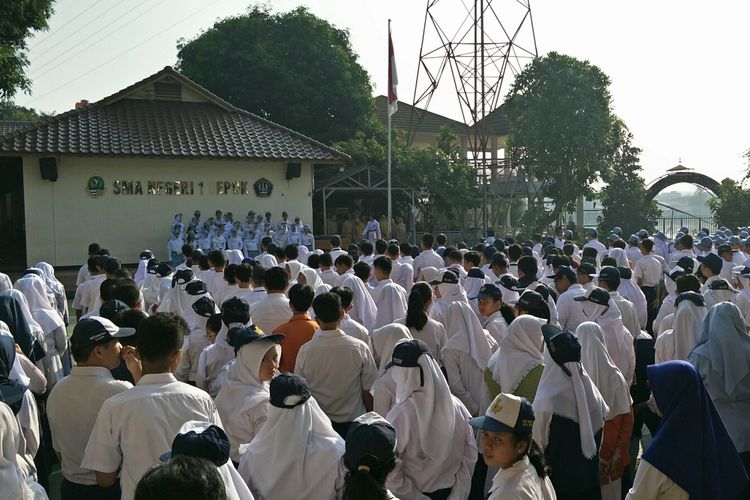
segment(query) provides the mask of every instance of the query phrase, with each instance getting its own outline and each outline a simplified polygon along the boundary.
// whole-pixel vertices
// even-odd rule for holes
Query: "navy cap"
[[[195,273],[190,269],[183,269],[176,272],[175,273],[172,280],[172,289],[177,285],[185,284],[195,279]]]
[[[563,237],[567,239],[573,238],[573,231],[569,229],[567,229],[563,231]]]
[[[487,259],[490,259],[494,254],[498,252],[498,250],[493,246],[486,246],[482,251],[484,255]]]
[[[70,340],[72,346],[77,346],[74,348],[84,348],[88,346],[94,346],[103,344],[115,339],[125,337],[131,336],[136,333],[134,328],[120,328],[108,319],[98,316],[92,316],[82,319],[77,322]]]
[[[442,283],[453,284],[458,284],[459,280],[458,276],[450,269],[446,269],[438,273],[439,279],[431,281],[429,285],[437,285]]]
[[[503,275],[500,279],[496,284],[500,284],[502,287],[512,291],[519,292],[522,288],[519,282],[516,278],[511,275]]]
[[[173,441],[171,451],[161,455],[160,460],[165,461],[174,456],[180,455],[206,459],[218,467],[222,466],[228,462],[230,454],[230,441],[224,430],[215,425],[210,425],[206,422],[192,421],[187,423],[179,430],[184,431],[188,426],[192,429],[177,434]]]
[[[227,343],[234,348],[236,355],[241,347],[252,342],[259,340],[269,340],[277,343],[285,337],[285,335],[280,333],[265,335],[261,329],[254,325],[247,327],[234,327],[229,330],[227,337]]]
[[[388,369],[392,366],[407,367],[419,367],[418,361],[419,357],[425,354],[429,355],[430,353],[429,347],[422,341],[418,339],[413,339],[398,343],[394,348],[391,361],[386,365]]]
[[[576,281],[577,277],[576,278],[576,273],[571,267],[564,265],[558,267],[557,271],[553,275],[547,276],[547,278],[556,279],[564,277],[568,277],[572,281]]]
[[[621,279],[620,273],[617,267],[611,266],[603,266],[597,276],[601,280],[610,283],[618,287]]]
[[[693,273],[695,265],[695,261],[691,257],[687,256],[683,256],[677,261],[676,265],[683,269],[683,270],[689,274]]]
[[[153,252],[149,250],[145,250],[139,254],[141,255],[139,256],[140,260],[144,260],[153,258]]]
[[[547,349],[555,363],[559,365],[569,377],[571,373],[564,363],[571,362],[580,362],[581,358],[581,346],[578,340],[573,333],[567,330],[562,330],[556,326],[551,324],[546,324],[541,327]]]
[[[547,305],[547,302],[543,296],[539,292],[532,290],[525,290],[519,297],[516,303],[516,306],[525,310],[531,310],[543,304]]]
[[[750,269],[747,265],[739,267],[741,267],[736,271],[732,271],[735,273],[733,274],[738,274],[743,277],[746,278],[750,277]]]
[[[123,302],[119,300],[114,299],[108,301],[101,305],[99,312],[99,316],[104,317],[112,322],[117,313],[130,309],[128,305]]]
[[[700,244],[702,246],[706,246],[704,247],[711,248],[713,245],[713,241],[710,237],[706,236],[702,238],[701,237]]]
[[[476,417],[470,419],[470,425],[476,429],[494,432],[510,432],[528,434],[532,432],[533,425],[535,418],[532,406],[527,399],[512,394],[500,393],[493,401],[487,409],[484,416]]]
[[[732,236],[728,239],[728,243],[731,244],[740,244],[741,242],[740,237],[736,236]]]
[[[688,274],[683,268],[679,266],[675,266],[674,268],[669,271],[665,271],[665,274],[674,282],[676,282],[678,278],[687,274]]]
[[[194,280],[186,284],[185,290],[188,295],[194,296],[203,295],[207,293],[207,289],[206,285],[203,281],[199,280]]]
[[[684,301],[688,301],[692,302],[697,306],[705,306],[705,302],[704,297],[700,294],[692,291],[688,291],[679,294],[675,301],[675,311],[680,303]]]
[[[475,267],[469,270],[467,274],[467,277],[485,279],[486,277],[484,273],[481,268]]]
[[[589,236],[598,237],[598,230],[594,228],[592,228],[588,230],[588,232]]]
[[[255,266],[256,264],[255,260],[251,257],[245,257],[241,262],[241,264],[250,264],[251,266]]]
[[[158,268],[159,263],[158,259],[154,258],[150,258],[146,266],[147,272],[147,273],[152,274],[156,274],[157,266]]]
[[[222,318],[225,324],[236,323],[247,323],[249,320],[249,304],[243,299],[236,297],[232,297],[221,304],[221,309]]]
[[[271,379],[270,386],[270,405],[280,408],[290,409],[305,403],[312,396],[310,388],[306,380],[300,376],[289,373],[283,373]]]
[[[634,234],[631,234],[628,238],[628,243],[637,245],[640,241],[638,237]]]
[[[700,263],[707,267],[714,275],[718,275],[721,271],[723,266],[723,260],[717,255],[713,253],[710,253],[704,256],[698,256],[697,259]]]
[[[192,303],[192,308],[196,314],[202,317],[208,318],[215,314],[216,314],[216,308],[215,301],[208,296],[204,296]]]
[[[589,262],[584,262],[582,261],[576,271],[579,274],[584,274],[594,277],[596,274],[596,267]]]
[[[173,271],[170,265],[164,262],[158,264],[155,270],[155,274],[156,274],[161,277],[165,277],[172,273]]]
[[[493,284],[484,284],[479,290],[478,295],[474,298],[478,299],[487,298],[492,298],[496,300],[502,300],[502,295],[501,290]]]
[[[732,287],[728,281],[724,279],[720,279],[710,282],[708,288],[711,290],[719,290],[732,291],[736,292],[736,289]]]
[[[652,236],[662,241],[666,241],[667,239],[666,235],[661,231],[656,231]]]
[[[619,266],[617,268],[619,272],[622,279],[628,280],[632,278],[632,271],[629,267]]]
[[[645,238],[649,236],[649,232],[647,230],[643,229],[642,229],[638,231],[637,236],[639,236],[641,238]]]
[[[610,297],[608,292],[602,288],[594,287],[585,294],[584,295],[576,296],[573,300],[578,302],[589,301],[599,305],[605,306],[609,306]]]
[[[607,239],[612,242],[620,240],[620,238],[617,234],[613,233],[609,235]]]
[[[346,437],[346,448],[343,459],[346,466],[352,473],[362,470],[369,472],[389,469],[395,461],[396,455],[397,434],[394,427],[376,412],[369,412],[358,417],[350,424]]]

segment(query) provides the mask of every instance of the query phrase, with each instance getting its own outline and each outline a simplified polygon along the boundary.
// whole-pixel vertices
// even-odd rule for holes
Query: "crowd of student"
[[[580,250],[567,231],[522,242],[491,236],[473,248],[425,233],[419,247],[378,238],[342,249],[340,237],[332,236],[328,252],[262,237],[258,255],[247,256],[239,249],[202,251],[189,243],[180,247],[180,261],[160,262],[145,250],[132,277],[108,251],[92,243],[87,264],[80,269],[73,307],[77,320],[70,340],[64,330],[69,321],[65,291],[47,263],[28,268],[14,284],[0,273],[0,498],[44,498],[51,461],[61,460],[63,499],[427,499],[750,499],[750,242],[724,228],[712,237],[693,238],[686,229],[673,240],[643,231],[624,240],[616,227],[604,245],[593,230]]]

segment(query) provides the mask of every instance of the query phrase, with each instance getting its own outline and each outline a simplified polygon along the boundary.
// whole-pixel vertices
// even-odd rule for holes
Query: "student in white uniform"
[[[740,293],[735,297],[735,303],[741,312],[745,326],[750,328],[750,267],[746,266],[739,266],[735,268],[734,273],[736,279],[741,289]]]
[[[702,296],[694,292],[684,292],[679,295],[675,302],[675,311],[671,327],[660,333],[656,340],[655,347],[655,362],[659,363],[671,360],[686,360],[699,341],[705,319],[708,311]]]
[[[526,399],[510,394],[499,394],[488,408],[484,416],[472,418],[470,424],[479,431],[482,455],[489,466],[501,468],[493,478],[487,500],[556,500],[556,495],[548,475],[542,452],[531,437],[534,420],[534,413],[531,405]]]
[[[109,371],[120,366],[121,354],[127,359],[133,357],[132,349],[122,353],[118,338],[133,335],[132,329],[120,328],[107,319],[99,317],[90,317],[77,322],[71,340],[71,352],[77,364],[70,375],[59,382],[50,393],[47,402],[47,410],[54,449],[60,454],[63,477],[61,495],[62,500],[73,500],[81,498],[102,499],[119,499],[121,494],[120,487],[117,481],[109,488],[97,486],[96,475],[93,471],[82,469],[80,465],[95,422],[100,409],[105,400],[133,387],[130,383],[114,379]]]
[[[239,446],[251,442],[266,422],[269,405],[269,383],[277,373],[281,356],[281,348],[277,343],[284,338],[283,334],[261,335],[255,327],[242,328],[236,327],[229,331],[228,342],[235,350],[236,359],[229,364],[226,375],[216,398],[216,404],[231,445],[230,456],[233,462],[239,463]]]
[[[373,410],[380,414],[387,414],[392,408],[395,403],[395,383],[387,368],[388,363],[390,363],[395,346],[402,341],[413,339],[408,328],[401,324],[394,323],[385,326],[373,332],[372,340],[373,346],[373,354],[378,367],[378,377],[374,383],[371,391],[373,395]]]
[[[175,377],[180,381],[189,383],[191,385],[196,385],[198,370],[200,363],[200,357],[203,352],[211,343],[206,333],[206,324],[211,317],[219,313],[219,310],[214,301],[208,293],[195,299],[191,307],[193,320],[192,325],[188,322],[189,329],[189,334],[185,336],[180,363],[175,371]]]
[[[289,277],[286,271],[280,267],[275,267],[267,270],[264,276],[265,285],[267,292],[267,296],[263,299],[253,304],[249,310],[252,323],[257,326],[264,332],[273,332],[275,328],[287,322],[291,319],[293,312],[289,305],[289,301],[285,294],[288,288],[289,282]]]
[[[339,295],[329,292],[314,298],[313,307],[320,329],[311,340],[303,345],[298,353],[294,372],[308,381],[313,394],[323,410],[330,419],[334,428],[341,436],[345,436],[351,422],[358,416],[372,409],[372,396],[370,391],[378,373],[373,357],[367,344],[344,333],[339,328],[344,312]]]
[[[449,387],[436,362],[430,355],[427,346],[419,340],[410,340],[398,344],[394,350],[390,367],[396,388],[396,404],[386,417],[397,431],[397,452],[399,459],[396,467],[386,481],[388,488],[398,498],[423,498],[456,500],[467,498],[471,488],[471,477],[477,457],[477,449],[474,435],[469,424],[470,414],[459,400],[451,395]]]
[[[377,284],[371,293],[373,300],[375,303],[378,313],[374,326],[376,328],[392,323],[405,316],[407,307],[407,295],[405,289],[391,280],[392,262],[390,258],[385,256],[376,258],[373,264],[374,270],[374,274]]]
[[[377,319],[377,307],[367,287],[366,283],[352,272],[348,270],[341,274],[341,279],[338,286],[349,288],[353,293],[352,309],[348,312],[353,319],[361,324],[370,331],[374,330]],[[350,262],[352,258],[347,255],[338,258],[345,262]]]
[[[372,350],[371,338],[368,330],[363,325],[356,321],[348,314],[352,307],[353,293],[351,290],[345,287],[334,287],[329,291],[336,294],[340,297],[345,314],[342,319],[339,327],[344,333],[362,341]],[[314,317],[314,310],[311,316]]]
[[[90,276],[90,270],[87,261],[87,264],[82,265],[79,269],[76,280],[76,287],[77,287],[84,283]],[[92,243],[88,245],[87,259],[97,255],[101,249],[100,245],[96,243]]]
[[[411,264],[400,260],[400,251],[399,247],[396,243],[392,243],[387,247],[386,254],[391,260],[392,265],[391,278],[393,282],[403,287],[406,292],[409,293],[414,282],[413,268]]]
[[[552,277],[556,289],[559,295],[556,305],[558,314],[558,321],[562,329],[573,330],[581,323],[587,320],[579,303],[574,299],[585,294],[583,287],[577,281],[577,275],[569,266],[560,266]]]
[[[179,361],[184,336],[187,332],[187,326],[182,318],[169,313],[158,313],[140,323],[137,351],[141,364],[141,373],[133,373],[137,386],[112,397],[104,402],[97,418],[81,464],[82,468],[96,471],[97,484],[104,487],[112,486],[119,474],[123,500],[132,500],[138,480],[153,465],[157,464],[162,453],[171,447],[171,436],[176,435],[184,422],[191,420],[204,421],[220,425],[220,420],[213,401],[205,392],[176,380],[172,374]]]
[[[421,340],[427,345],[433,358],[438,362],[439,366],[443,366],[442,357],[442,350],[448,340],[444,325],[429,317],[429,312],[432,306],[433,300],[432,287],[426,282],[417,282],[413,286],[408,298],[408,303],[406,316],[398,321],[409,328],[412,338]]]
[[[327,499],[340,498],[344,480],[344,472],[341,461],[345,451],[344,440],[334,431],[330,420],[318,405],[306,380],[296,375],[285,373],[274,378],[270,384],[270,405],[267,422],[256,437],[242,452],[239,470],[241,476],[257,499]]]
[[[438,269],[445,267],[444,259],[433,250],[434,240],[434,236],[430,233],[425,233],[422,237],[420,244],[421,246],[421,253],[414,259],[413,266],[414,280],[422,280],[421,273],[424,268],[431,267]]]
[[[609,293],[611,302],[615,304],[620,312],[623,324],[630,333],[633,338],[637,338],[641,331],[637,313],[633,304],[619,294],[618,289],[621,281],[619,271],[616,267],[610,266],[603,266],[597,276],[598,285]]]
[[[77,319],[80,319],[87,311],[97,308],[100,304],[99,287],[102,281],[106,279],[102,266],[102,258],[99,256],[91,256],[88,261],[88,268],[90,277],[87,280],[77,287],[72,306],[76,312]]]
[[[434,287],[436,300],[430,310],[430,317],[443,324],[447,329],[446,315],[448,309],[453,302],[461,302],[465,304],[470,308],[468,298],[462,286],[460,285],[458,276],[451,270],[437,271],[437,275],[428,283]],[[472,314],[476,317],[472,310]],[[424,268],[426,270],[431,268]]]
[[[683,500],[701,498],[737,498],[747,484],[748,478],[737,452],[699,374],[692,365],[684,361],[671,361],[647,367],[648,377],[656,406],[662,419],[650,445],[643,453],[632,487],[625,500]]]
[[[20,457],[18,452],[23,439],[13,412],[6,403],[0,401],[0,495],[3,499],[12,500],[20,499],[27,500],[48,500],[46,492],[35,480],[33,476],[29,476],[24,469],[23,465],[19,463]]]
[[[320,277],[323,283],[327,284],[332,287],[336,287],[339,280],[339,276],[333,268],[333,262],[331,253],[325,253],[320,256],[319,264],[320,268]]]
[[[499,346],[508,332],[508,323],[505,318],[509,312],[512,316],[512,311],[509,307],[505,317],[501,310],[505,305],[502,299],[502,292],[498,287],[492,284],[484,284],[478,291],[477,297],[479,313],[482,317],[486,318],[483,326],[489,333]]]

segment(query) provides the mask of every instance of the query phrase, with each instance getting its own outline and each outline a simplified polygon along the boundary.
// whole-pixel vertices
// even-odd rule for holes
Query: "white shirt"
[[[556,495],[549,477],[540,478],[526,455],[509,468],[499,470],[493,479],[488,500],[556,500]]]
[[[587,243],[583,245],[583,248],[595,248],[597,251],[597,261],[601,261],[603,255],[606,250],[606,246],[597,239],[591,239]]]
[[[641,278],[641,286],[654,287],[658,285],[661,280],[663,273],[663,267],[661,262],[654,255],[648,254],[643,256],[635,264],[633,273],[633,277],[636,279]]]
[[[91,277],[91,275],[87,264],[83,264],[85,265],[81,266],[78,272],[76,282],[76,286],[78,287],[79,286]]]
[[[71,482],[84,485],[96,485],[95,471],[82,469],[80,465],[96,419],[102,405],[108,398],[134,387],[128,382],[114,379],[109,370],[103,367],[92,367],[75,366],[71,373],[55,385],[47,400],[47,413],[50,425],[53,447],[62,457],[61,465],[64,477]]]
[[[391,278],[393,282],[403,287],[406,292],[409,293],[414,282],[414,271],[412,265],[408,263],[393,259],[392,260],[392,265]]]
[[[295,374],[302,376],[308,381],[313,395],[321,408],[332,421],[339,423],[350,422],[366,412],[361,392],[370,390],[379,373],[367,344],[346,334],[340,330],[318,330],[310,341],[304,344],[299,350],[295,366]]]
[[[361,324],[353,319],[346,313],[344,317],[341,321],[339,326],[340,330],[349,335],[364,342],[372,353],[371,339],[367,329]]]
[[[610,291],[609,293],[611,301],[615,303],[620,311],[623,324],[635,340],[641,332],[638,314],[633,303],[623,297],[616,291]]]
[[[273,332],[275,328],[289,321],[292,317],[293,313],[290,307],[288,298],[282,293],[270,293],[263,299],[253,304],[250,308],[251,323],[259,327],[263,332],[268,333]]]
[[[433,319],[428,317],[427,322],[421,331],[411,326],[410,331],[413,338],[423,341],[428,347],[433,357],[441,367],[443,364],[442,350],[447,341],[447,335],[443,324]],[[405,317],[398,320],[398,323],[405,324],[406,319]]]
[[[376,287],[371,292],[372,297],[376,305],[378,312],[374,326],[375,329],[394,322],[398,319],[405,316],[407,308],[408,297],[403,287],[394,283],[389,278],[378,283]]]
[[[337,272],[331,268],[320,272],[319,275],[322,281],[326,284],[332,287],[336,287],[339,280],[339,276]]]
[[[339,247],[335,247],[330,250],[330,253],[334,266],[337,258],[342,255],[346,255],[348,252],[344,250],[343,250]]]
[[[85,282],[76,289],[76,291],[73,302],[73,308],[77,310],[82,310],[85,312],[98,308],[101,304],[101,297],[99,288],[101,284],[106,278],[105,274],[93,275]]]
[[[452,394],[458,398],[465,406],[471,414],[471,416],[477,416],[481,414],[484,409],[480,407],[483,400],[484,380],[484,371],[478,366],[476,362],[469,353],[453,349],[445,349],[441,352],[449,386]]]
[[[427,267],[433,267],[437,269],[442,269],[445,265],[443,258],[431,249],[424,250],[414,259],[413,266],[413,273],[415,281],[421,279],[421,270]]]
[[[574,332],[579,325],[587,319],[583,312],[582,306],[577,302],[572,299],[585,294],[584,288],[578,284],[572,284],[567,290],[560,295],[556,304],[558,315],[558,320],[561,328],[567,330]]]
[[[105,401],[98,415],[80,467],[105,473],[115,472],[120,469],[120,482],[123,500],[133,500],[137,483],[149,468],[161,462],[159,456],[171,449],[173,440],[184,423],[191,420],[203,421],[221,426],[221,421],[213,401],[204,391],[177,381],[171,373],[145,374],[134,388],[123,392]]]
[[[634,480],[633,485],[626,496],[626,500],[688,500],[689,496],[687,492],[674,482],[660,470],[654,467],[642,458]]]
[[[501,342],[507,335],[509,326],[500,312],[499,310],[487,317],[484,327],[490,334],[499,346]]]

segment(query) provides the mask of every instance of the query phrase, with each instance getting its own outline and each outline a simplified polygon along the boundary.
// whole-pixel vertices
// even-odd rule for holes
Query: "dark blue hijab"
[[[8,326],[12,335],[24,354],[34,363],[41,360],[45,355],[44,349],[36,340],[33,336],[20,304],[16,298],[9,295],[0,295],[0,321],[5,322]]]
[[[9,379],[9,375],[16,357],[15,344],[14,339],[5,335],[0,335],[0,401],[8,405],[16,415],[20,411],[23,401],[23,397],[27,387],[18,381]]]
[[[698,373],[690,363],[680,360],[647,366],[648,377],[655,401],[662,414],[661,423],[649,447],[642,455],[645,460],[663,473],[688,493],[691,500],[735,499],[747,484],[748,478],[736,449]]]

